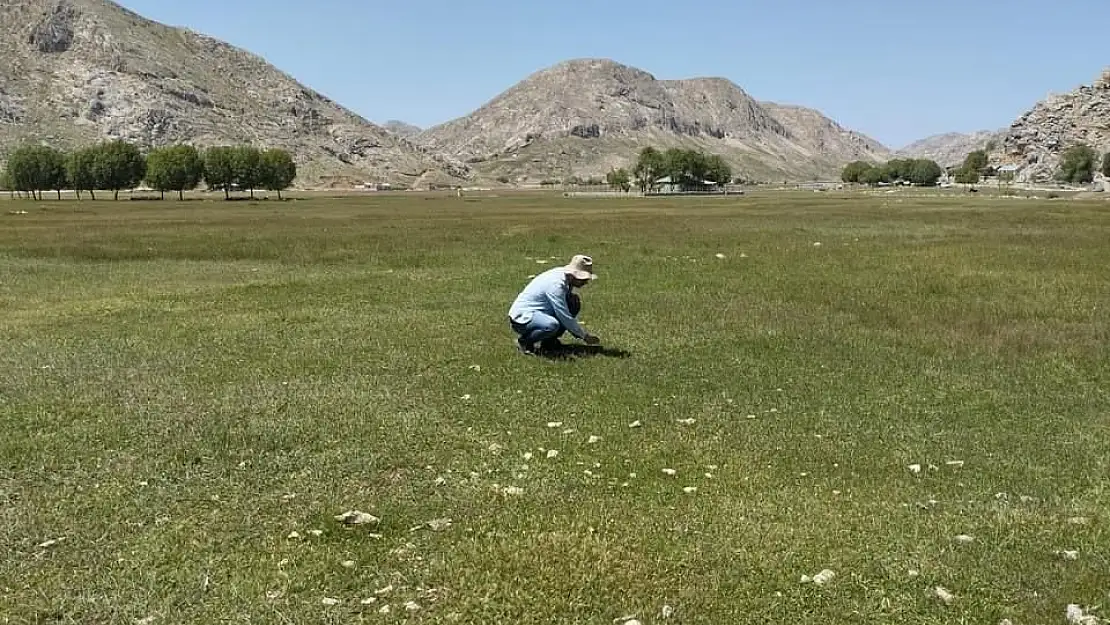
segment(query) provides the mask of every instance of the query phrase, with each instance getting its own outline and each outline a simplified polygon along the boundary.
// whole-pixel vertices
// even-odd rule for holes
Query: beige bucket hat
[[[598,277],[593,273],[593,260],[590,256],[584,255],[575,255],[571,260],[569,264],[564,267],[565,272],[581,280],[594,280]]]

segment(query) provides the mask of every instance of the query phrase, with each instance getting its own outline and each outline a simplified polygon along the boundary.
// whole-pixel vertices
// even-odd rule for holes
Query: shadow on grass
[[[553,360],[572,360],[582,358],[604,357],[626,359],[632,356],[631,352],[616,348],[575,344],[566,344],[557,349],[540,351],[537,355],[542,358]]]

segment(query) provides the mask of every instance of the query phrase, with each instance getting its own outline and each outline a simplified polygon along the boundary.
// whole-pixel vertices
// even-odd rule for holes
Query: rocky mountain
[[[108,138],[122,138],[147,147],[182,142],[203,146],[243,142],[262,147],[283,147],[295,153],[300,172],[297,185],[322,186],[378,181],[412,184],[431,178],[455,180],[469,176],[467,167],[373,124],[301,84],[253,54],[207,36],[153,22],[107,0],[5,0],[0,3],[0,150],[25,140],[42,141],[64,148]]]
[[[423,131],[420,127],[398,120],[388,120],[383,125],[384,128],[397,135],[404,137],[414,137]]]
[[[930,136],[910,144],[896,151],[896,156],[903,158],[923,158],[933,160],[944,167],[961,165],[969,152],[986,148],[991,141],[999,142],[1004,131],[998,131],[980,131],[968,134],[962,133],[948,133]]]
[[[876,141],[846,129],[813,110],[758,101],[736,85],[722,78],[699,78],[684,80],[659,80],[647,72],[605,59],[576,59],[536,72],[469,115],[423,131],[414,141],[467,162],[480,174],[532,181],[554,178],[601,175],[613,167],[629,166],[643,146],[692,148],[722,155],[744,178],[760,180],[806,179],[837,177],[843,164],[855,159],[884,160],[890,153]]]
[[[1021,181],[1047,181],[1055,175],[1062,153],[1070,147],[1082,143],[1092,147],[1100,154],[1110,151],[1110,67],[1090,85],[1083,85],[1068,93],[1052,96],[1037,104],[1029,111],[1020,117],[1004,133],[999,146],[991,155],[993,163],[1000,164],[1012,164],[1020,166],[1015,179]]]
[[[794,137],[804,145],[821,154],[857,154],[865,158],[869,155],[880,158],[889,156],[889,150],[879,142],[863,134],[846,129],[817,110],[800,106],[774,103],[764,101],[759,104],[767,110],[788,129]]]

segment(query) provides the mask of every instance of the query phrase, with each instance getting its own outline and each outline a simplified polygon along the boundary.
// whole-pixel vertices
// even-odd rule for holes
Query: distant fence
[[[564,184],[560,185],[544,185],[540,188],[561,190],[564,196],[571,197],[639,197],[690,196],[712,196],[743,195],[745,191],[741,185],[726,185],[722,187],[705,187],[690,189],[682,189],[675,187],[666,186],[648,190],[644,192],[637,188],[633,188],[626,192],[607,185],[579,185]]]

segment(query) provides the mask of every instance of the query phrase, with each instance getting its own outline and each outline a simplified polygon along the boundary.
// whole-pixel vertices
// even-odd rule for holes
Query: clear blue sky
[[[203,32],[259,54],[294,77],[371,120],[401,119],[424,127],[468,113],[534,71],[569,58],[604,57],[644,69],[659,78],[728,77],[758,99],[809,106],[894,148],[934,133],[1003,128],[1050,92],[1063,92],[1091,82],[1110,61],[1106,48],[1107,0],[927,0],[906,3],[881,0],[706,0],[691,3],[656,0],[566,0],[557,3],[533,0],[124,0],[122,4],[152,19]]]

